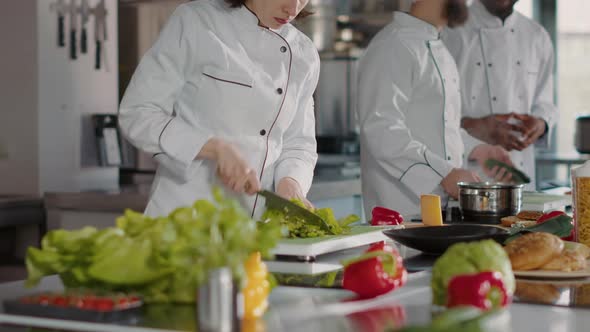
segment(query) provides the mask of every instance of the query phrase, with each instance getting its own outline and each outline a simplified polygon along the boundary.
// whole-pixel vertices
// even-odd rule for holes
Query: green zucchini
[[[488,159],[485,163],[485,168],[491,169],[496,166],[506,169],[506,171],[512,174],[512,180],[517,184],[529,184],[531,181],[530,177],[521,171],[505,163],[495,159]]]

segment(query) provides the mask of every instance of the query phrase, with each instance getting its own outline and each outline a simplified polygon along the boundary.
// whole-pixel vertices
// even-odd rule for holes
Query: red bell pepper
[[[547,221],[554,218],[562,215],[566,215],[566,213],[562,211],[552,211],[542,215],[538,220],[537,218],[536,224],[539,224]],[[575,231],[573,227],[572,230],[569,236],[561,238],[563,239],[561,240],[570,241],[574,241]],[[572,218],[572,225],[574,226],[574,222]]]
[[[374,207],[372,211],[372,216],[371,225],[376,226],[398,225],[402,224],[404,220],[402,215],[398,212],[393,210],[382,207]]]
[[[365,311],[357,312],[347,315],[347,318],[350,320],[357,331],[370,332],[380,332],[398,329],[406,324],[407,316],[404,306],[399,305],[389,306],[376,308]]]
[[[451,279],[448,285],[447,307],[451,308],[461,306],[473,306],[485,310],[506,306],[511,302],[511,298],[508,294],[500,272],[494,272],[489,271],[473,274],[469,274],[456,276]]]
[[[383,242],[373,244],[362,256],[343,262],[344,267],[343,280],[343,288],[353,291],[362,299],[372,298],[386,293],[402,286],[407,282],[407,272],[403,265],[403,260],[397,250]]]

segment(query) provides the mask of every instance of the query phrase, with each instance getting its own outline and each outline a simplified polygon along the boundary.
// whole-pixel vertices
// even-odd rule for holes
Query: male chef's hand
[[[295,179],[288,177],[283,177],[279,182],[276,188],[276,193],[280,196],[289,200],[293,199],[297,199],[302,201],[307,208],[313,208],[313,204],[309,201],[307,199],[303,193],[301,188],[299,184]]]
[[[204,146],[197,156],[197,158],[202,158],[216,161],[217,165],[217,173],[225,186],[235,192],[240,193],[245,193],[253,195],[260,191],[260,183],[255,172],[242,157],[241,154],[234,145],[217,138],[211,138]]]
[[[547,130],[547,125],[544,119],[527,114],[516,114],[514,117],[522,122],[522,127],[526,128],[524,129],[522,142],[523,141],[525,146],[527,147],[534,143],[541,137],[545,134]]]
[[[461,127],[467,131],[472,136],[480,140],[489,144],[503,146],[507,151],[516,150],[520,151],[527,147],[524,141],[520,140],[518,133],[525,135],[527,129],[523,124],[513,123],[509,122],[511,118],[518,118],[516,113],[511,113],[507,114],[496,114],[487,116],[480,118],[474,118],[464,117],[461,121]]]
[[[487,176],[499,182],[512,182],[512,175],[506,168],[495,166],[491,169],[487,168],[485,164],[488,159],[494,159],[500,161],[509,165],[514,166],[510,157],[509,152],[499,145],[482,144],[473,149],[469,157],[470,160],[475,160],[479,165]]]
[[[471,171],[459,168],[455,168],[441,181],[441,185],[445,192],[455,199],[459,199],[458,198],[459,189],[457,184],[460,182],[482,182],[478,175]]]

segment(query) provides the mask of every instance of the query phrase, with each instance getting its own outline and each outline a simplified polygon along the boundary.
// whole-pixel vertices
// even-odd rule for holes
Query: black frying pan
[[[393,229],[382,232],[390,238],[406,246],[423,252],[428,254],[439,255],[445,252],[447,248],[456,243],[476,241],[487,239],[492,239],[501,244],[512,234],[508,231],[495,226],[481,225],[452,225],[437,226],[418,227],[402,229]]]

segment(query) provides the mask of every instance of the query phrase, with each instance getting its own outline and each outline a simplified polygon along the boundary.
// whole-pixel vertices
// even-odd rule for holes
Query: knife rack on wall
[[[98,0],[94,7],[90,5],[91,0],[69,0],[69,4],[64,0],[58,0],[50,4],[50,9],[56,12],[57,16],[57,47],[64,48],[69,45],[69,57],[73,60],[77,59],[79,53],[84,54],[88,54],[88,43],[87,26],[92,16],[94,23],[95,58],[94,65],[95,69],[99,70],[104,67],[108,72],[109,68],[106,55],[105,43],[107,39],[107,27],[106,20],[108,13],[104,0]],[[66,17],[69,24],[69,34],[66,34]],[[67,43],[65,36],[69,37]]]

